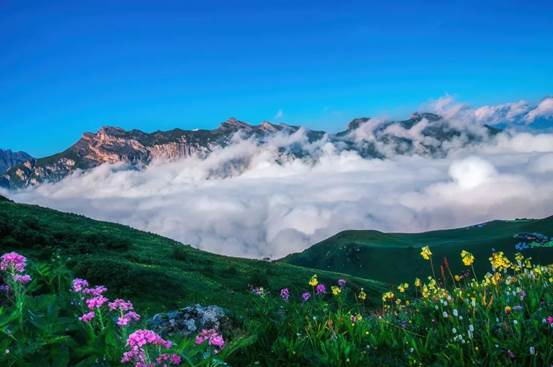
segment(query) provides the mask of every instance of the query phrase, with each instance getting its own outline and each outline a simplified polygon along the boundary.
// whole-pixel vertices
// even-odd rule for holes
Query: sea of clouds
[[[493,139],[474,145],[465,146],[452,144],[446,157],[437,158],[423,155],[390,155],[385,159],[364,159],[354,152],[339,150],[327,141],[318,142],[318,158],[316,162],[293,159],[277,162],[275,156],[282,139],[296,139],[296,143],[305,141],[302,130],[293,138],[277,136],[274,143],[260,146],[249,140],[244,140],[214,152],[206,159],[192,157],[172,162],[155,162],[143,170],[132,170],[122,165],[104,165],[85,173],[77,173],[57,183],[5,194],[15,200],[82,214],[93,218],[121,223],[163,235],[205,250],[227,255],[258,258],[267,257],[277,258],[301,250],[342,230],[357,229],[410,232],[466,226],[494,219],[509,219],[521,217],[542,217],[553,215],[553,133],[528,129],[533,122],[553,115],[553,99],[545,99],[535,106],[522,102],[497,106],[485,106],[474,109],[445,98],[433,103],[432,110],[452,120],[478,130],[485,123],[504,123],[507,129]],[[248,168],[225,178],[212,176],[215,169],[248,156]],[[414,137],[419,133],[415,130],[402,132]]]

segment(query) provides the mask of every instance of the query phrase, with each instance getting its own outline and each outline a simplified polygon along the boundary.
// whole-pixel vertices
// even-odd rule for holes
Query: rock
[[[148,326],[153,330],[162,336],[180,335],[181,336],[189,336],[197,334],[201,329],[214,329],[222,333],[233,328],[233,324],[223,308],[214,305],[204,306],[198,304],[183,308],[179,310],[156,314],[152,319],[148,321]]]

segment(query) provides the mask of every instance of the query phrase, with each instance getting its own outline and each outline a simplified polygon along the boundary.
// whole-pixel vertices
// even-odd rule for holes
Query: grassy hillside
[[[132,299],[144,310],[155,312],[194,303],[217,304],[238,312],[251,301],[249,286],[263,286],[275,292],[284,287],[303,289],[314,270],[286,264],[226,257],[204,252],[160,236],[132,229],[126,226],[92,220],[78,215],[64,213],[35,206],[13,203],[0,196],[0,253],[16,251],[38,261],[49,261],[54,257],[61,258],[75,274],[97,284],[104,284],[116,295]],[[353,287],[363,287],[375,298],[379,296],[383,287],[380,283],[317,270],[321,280],[330,282],[342,277],[349,279]]]
[[[553,237],[553,217],[543,219],[537,220],[495,221],[480,225],[458,229],[444,230],[413,234],[391,233],[384,233],[376,231],[345,231],[323,241],[302,252],[285,257],[282,262],[332,271],[336,271],[391,283],[397,283],[427,274],[428,266],[419,256],[420,248],[424,245],[429,245],[434,253],[434,262],[440,262],[445,256],[455,271],[462,271],[459,256],[460,251],[464,249],[476,255],[475,270],[481,273],[488,271],[488,259],[493,249],[504,252],[511,257],[516,252],[515,245],[521,241],[512,237],[516,234],[526,232],[536,232]],[[543,263],[553,263],[553,247],[528,248],[522,251],[527,256],[531,256],[535,261]],[[435,264],[439,269],[439,263]]]

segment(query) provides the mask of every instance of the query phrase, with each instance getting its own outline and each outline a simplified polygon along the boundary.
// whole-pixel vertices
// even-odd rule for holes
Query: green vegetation
[[[516,251],[515,244],[520,240],[513,238],[516,234],[524,232],[538,232],[548,236],[553,236],[553,217],[537,220],[494,221],[481,225],[458,229],[444,230],[413,234],[391,233],[384,233],[376,231],[344,231],[311,247],[303,252],[287,256],[282,261],[287,263],[330,271],[334,271],[395,284],[417,276],[422,277],[427,269],[419,262],[413,262],[422,246],[427,245],[432,246],[436,261],[455,258],[463,249],[473,252],[477,259],[474,265],[477,274],[482,274],[488,270],[487,259],[493,249],[503,252],[512,257]],[[553,264],[553,250],[549,248],[536,248],[524,249],[524,254],[543,264]],[[462,268],[454,263],[452,267],[454,272],[462,271]]]
[[[293,265],[227,257],[204,252],[160,236],[135,230],[125,226],[92,220],[79,215],[67,214],[35,206],[19,204],[0,199],[0,253],[15,251],[45,264],[54,257],[62,258],[75,274],[96,284],[103,284],[120,297],[131,298],[147,313],[164,311],[195,303],[216,304],[240,313],[251,300],[249,288],[255,285],[277,290],[283,287],[301,284],[314,271]],[[383,287],[383,283],[347,276],[356,288],[364,287],[373,298],[377,299]],[[327,272],[318,272],[322,279],[333,279],[346,276]]]

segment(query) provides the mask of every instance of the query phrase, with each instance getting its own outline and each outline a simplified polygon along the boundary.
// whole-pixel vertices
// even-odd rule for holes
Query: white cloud
[[[526,121],[530,123],[534,121],[539,118],[553,118],[553,97],[547,97],[542,100],[537,106],[526,115]]]
[[[386,160],[363,159],[353,152],[339,152],[327,141],[309,145],[303,132],[287,138],[281,136],[262,148],[250,141],[242,141],[213,153],[207,159],[193,158],[168,163],[158,162],[142,171],[126,170],[119,166],[104,165],[84,174],[75,174],[56,184],[48,184],[16,193],[7,193],[12,199],[79,213],[95,218],[127,224],[137,228],[158,233],[206,250],[224,254],[249,257],[280,256],[303,249],[344,229],[372,229],[409,232],[468,225],[497,218],[542,217],[553,214],[553,134],[508,133],[500,135],[496,140],[476,147],[454,148],[446,158],[437,159],[419,156],[391,156]],[[275,155],[285,138],[310,150],[318,149],[321,156],[317,163],[289,160],[275,164]],[[233,173],[223,180],[218,173],[222,170]],[[232,165],[238,160],[243,160],[246,167]]]

